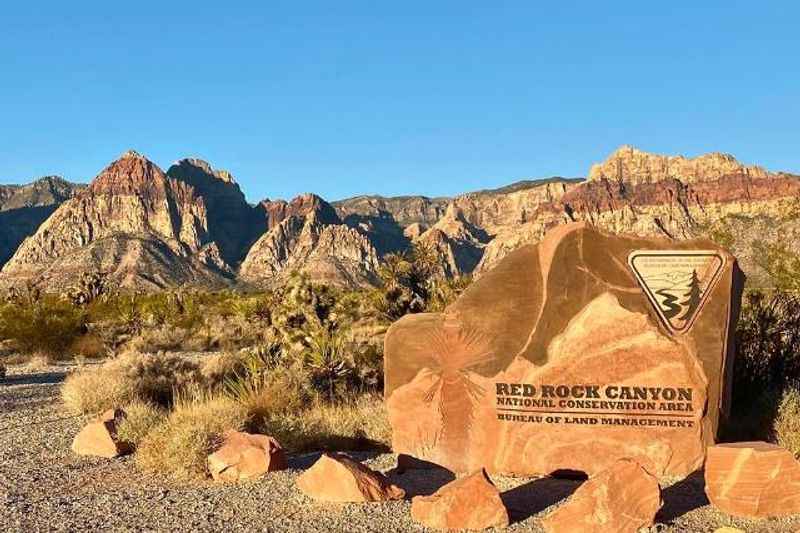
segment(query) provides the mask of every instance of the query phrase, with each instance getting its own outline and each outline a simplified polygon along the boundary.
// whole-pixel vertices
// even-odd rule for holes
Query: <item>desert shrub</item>
[[[776,291],[769,293],[755,291],[747,293],[737,329],[737,354],[734,377],[734,402],[740,404],[747,404],[764,391],[783,391],[787,385],[800,380],[800,297],[790,293]]]
[[[781,291],[800,291],[800,255],[789,245],[784,242],[780,241],[776,243],[754,242],[752,245],[754,256],[758,265],[767,273],[775,288]]]
[[[472,281],[469,276],[451,278],[444,272],[441,261],[432,247],[418,242],[409,252],[387,254],[383,259],[378,271],[380,287],[369,292],[368,297],[375,313],[385,321],[392,322],[407,314],[428,311],[440,311],[455,299]]]
[[[778,291],[767,292],[751,291],[746,294],[736,332],[737,352],[734,368],[732,413],[723,430],[724,439],[741,440],[765,439],[770,436],[782,395],[790,386],[800,380],[800,298],[796,294]]]
[[[177,356],[161,354],[156,355],[128,352],[104,363],[98,367],[84,369],[68,376],[62,387],[62,397],[69,410],[81,413],[94,413],[119,406],[137,400],[151,402],[157,405],[168,406],[173,402],[176,393],[201,383],[202,376],[196,363]]]
[[[85,315],[82,310],[68,302],[51,296],[46,296],[34,301],[17,301],[0,306],[0,340],[11,339],[18,350],[25,353],[39,352],[48,354],[52,357],[59,357],[63,355],[74,340],[85,331]]]
[[[107,348],[102,338],[98,335],[94,333],[87,333],[74,339],[69,347],[68,352],[77,357],[92,359],[104,357],[107,353]]]
[[[451,278],[443,277],[435,277],[429,281],[430,288],[428,292],[428,299],[426,307],[426,312],[441,312],[449,305],[454,302],[463,291],[469,286],[472,281],[471,276],[466,275]]]
[[[204,384],[210,389],[214,389],[222,387],[226,381],[235,380],[238,376],[242,376],[247,370],[247,362],[250,354],[246,352],[223,352],[211,356],[204,360],[201,366],[201,372]]]
[[[269,321],[271,316],[271,310],[272,303],[271,293],[257,295],[239,295],[226,300],[227,306],[230,311],[230,316],[237,316],[247,321],[257,321],[255,322]]]
[[[323,450],[389,449],[391,432],[382,398],[377,395],[363,395],[344,402],[330,404],[323,402],[313,402],[302,409],[277,411],[262,420],[255,429],[273,436],[286,448],[294,452]]]
[[[225,351],[233,351],[258,345],[266,341],[270,330],[264,323],[236,314],[225,317],[219,316],[210,316],[204,328],[205,332],[208,337],[207,346]]]
[[[278,413],[287,413],[298,412],[311,402],[311,397],[308,391],[306,376],[295,365],[291,367],[280,367],[260,372],[250,368],[247,373],[227,382],[226,389],[228,396],[242,405],[248,414],[248,418],[255,427],[263,426],[264,422]]]
[[[149,432],[164,421],[167,413],[164,409],[147,402],[137,400],[122,407],[126,415],[117,428],[117,433],[120,440],[131,444],[135,449],[139,446]]]
[[[774,425],[775,438],[778,444],[792,452],[795,456],[800,457],[800,389],[793,387],[785,391],[778,406],[777,415]]]
[[[174,409],[165,420],[150,431],[140,443],[135,458],[137,464],[144,470],[167,474],[179,479],[201,479],[208,476],[206,457],[220,444],[222,434],[229,429],[238,430],[244,428],[246,420],[246,412],[240,404],[224,396],[197,392],[189,395],[182,395],[176,403]]]
[[[177,351],[181,349],[184,343],[191,333],[186,330],[168,325],[158,325],[153,327],[143,328],[139,334],[132,338],[129,344],[130,348],[137,351],[147,353],[154,353],[162,351]]]

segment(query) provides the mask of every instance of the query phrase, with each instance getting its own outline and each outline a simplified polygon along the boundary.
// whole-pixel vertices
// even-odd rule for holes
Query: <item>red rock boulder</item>
[[[413,519],[427,527],[437,529],[465,529],[478,530],[493,527],[506,527],[509,523],[509,516],[498,491],[483,469],[470,475],[448,483],[431,496],[418,496],[413,498],[411,511]]]
[[[542,525],[548,533],[571,533],[579,531],[583,533],[629,533],[634,533],[642,528],[652,526],[656,515],[661,505],[660,489],[657,480],[634,461],[624,459],[616,462],[608,469],[594,476],[578,488],[568,501],[544,518]]]
[[[702,467],[707,447],[714,443],[720,413],[725,411],[729,397],[727,369],[740,281],[734,257],[708,240],[669,241],[608,234],[579,222],[553,229],[539,245],[520,247],[479,278],[441,313],[418,313],[405,316],[390,327],[385,336],[385,396],[393,450],[464,474],[477,470],[528,477],[568,469],[597,475],[620,459],[632,459],[660,479],[684,478]]]
[[[743,442],[737,443],[721,444],[709,447],[705,469],[706,494],[713,505],[724,512],[735,516],[757,518],[785,516],[800,513],[800,464],[791,453],[779,446],[763,442]]]
[[[381,473],[377,472],[341,453],[324,453],[315,464],[297,479],[297,486],[305,494],[319,501],[338,502],[373,502],[402,499],[405,495],[405,491],[393,484]]]
[[[117,457],[132,452],[132,447],[129,443],[121,441],[117,435],[117,426],[126,416],[122,409],[112,409],[105,412],[99,417],[85,426],[75,437],[72,444],[72,449],[76,454],[84,456],[95,456],[109,458]]]
[[[287,469],[287,460],[284,451],[276,439],[265,435],[247,433],[235,431],[225,432],[223,445],[216,451],[208,456],[208,467],[213,479],[219,482],[247,480],[259,477],[267,472]]]

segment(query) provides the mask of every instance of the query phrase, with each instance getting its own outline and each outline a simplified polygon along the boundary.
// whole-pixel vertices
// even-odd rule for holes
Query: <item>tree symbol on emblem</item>
[[[686,312],[678,319],[687,322],[689,321],[700,304],[701,298],[701,294],[700,281],[698,277],[696,269],[693,270],[688,292],[686,294],[686,300],[681,304],[686,306]]]

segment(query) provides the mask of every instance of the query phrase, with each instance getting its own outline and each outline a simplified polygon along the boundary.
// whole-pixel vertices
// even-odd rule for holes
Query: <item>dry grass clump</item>
[[[176,392],[198,384],[202,379],[198,365],[191,361],[174,355],[162,354],[157,355],[127,352],[94,368],[86,368],[67,377],[62,389],[62,397],[69,410],[80,413],[96,413],[137,400],[151,402],[157,405],[168,406],[172,403]]]
[[[123,407],[125,417],[117,428],[117,433],[120,440],[130,443],[134,448],[137,448],[149,432],[163,422],[166,418],[167,414],[166,410],[150,403],[137,400]]]
[[[140,443],[135,458],[137,464],[144,470],[167,474],[178,479],[201,479],[208,476],[206,458],[219,444],[223,433],[229,429],[239,430],[245,426],[247,414],[242,405],[227,397],[196,392],[191,395],[181,396],[176,403],[174,409],[165,420],[150,431]]]
[[[107,348],[103,340],[99,335],[92,333],[87,334],[77,337],[71,344],[68,350],[70,353],[79,358],[92,359],[98,359],[107,355]]]
[[[775,436],[778,444],[792,452],[795,456],[800,457],[800,390],[793,388],[784,392],[778,408],[777,416],[774,425]]]
[[[315,402],[308,407],[295,411],[276,411],[259,424],[258,430],[274,437],[287,449],[294,452],[317,450],[335,450],[388,449],[390,445],[391,432],[386,411],[382,399],[379,395],[364,395],[345,402],[334,404]]]
[[[169,325],[161,325],[144,329],[135,337],[129,343],[130,348],[136,351],[146,353],[156,353],[164,351],[177,351],[181,349],[189,334],[187,330]]]
[[[242,352],[223,352],[209,357],[204,360],[201,366],[201,372],[204,382],[208,388],[212,389],[221,387],[226,381],[234,379],[238,376],[246,372],[246,368],[248,355]]]

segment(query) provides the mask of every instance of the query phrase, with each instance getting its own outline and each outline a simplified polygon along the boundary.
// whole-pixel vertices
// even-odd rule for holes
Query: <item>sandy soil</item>
[[[97,528],[117,530],[270,531],[333,531],[362,532],[425,531],[410,519],[410,501],[358,505],[318,504],[305,497],[294,487],[294,479],[318,457],[314,454],[291,457],[289,471],[271,474],[255,482],[222,486],[209,483],[186,485],[138,472],[130,458],[112,460],[76,458],[69,450],[71,439],[86,420],[66,413],[58,397],[59,386],[70,366],[57,366],[35,369],[11,366],[6,380],[0,383],[0,525],[7,531],[78,530]],[[711,508],[703,493],[702,476],[695,476],[663,489],[664,504],[653,532],[711,532],[722,526],[734,526],[751,533],[800,531],[800,517],[778,520],[749,521],[731,518]],[[523,479],[496,477],[495,481],[514,521],[508,531],[541,531],[538,520],[577,489],[580,482],[547,478]],[[430,493],[451,479],[446,472],[417,470],[399,474],[393,471],[396,459],[392,454],[356,453],[356,457],[385,472],[411,496]]]

